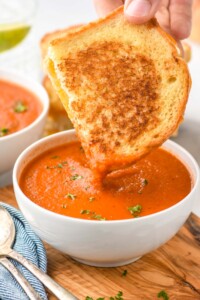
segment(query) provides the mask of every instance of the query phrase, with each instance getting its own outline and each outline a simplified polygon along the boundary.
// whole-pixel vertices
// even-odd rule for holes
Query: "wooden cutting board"
[[[120,291],[123,291],[123,300],[154,300],[159,299],[163,300],[165,298],[158,298],[157,294],[162,290],[166,291],[170,300],[196,300],[200,299],[200,219],[192,214],[188,220],[175,237],[166,244],[157,250],[143,257],[139,261],[123,267],[109,268],[99,268],[87,266],[79,263],[73,260],[68,256],[45,244],[48,258],[48,274],[59,283],[69,290],[81,300],[85,300],[86,296],[90,296],[95,300],[100,297],[105,297],[105,300],[109,300],[109,297],[114,296]],[[0,189],[0,200],[16,207],[17,206],[12,187]],[[57,299],[49,293],[49,300]],[[127,270],[127,276],[122,276],[124,270]]]

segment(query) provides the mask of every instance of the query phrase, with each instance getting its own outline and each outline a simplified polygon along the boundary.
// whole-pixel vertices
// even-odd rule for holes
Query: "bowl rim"
[[[16,190],[18,190],[22,197],[28,201],[30,205],[43,213],[45,213],[50,216],[55,217],[59,219],[74,222],[92,224],[111,224],[107,226],[111,226],[114,224],[128,223],[133,221],[138,223],[149,220],[157,216],[161,216],[167,212],[169,212],[184,203],[190,198],[191,198],[197,188],[199,184],[200,176],[199,166],[193,156],[184,148],[178,144],[171,140],[167,140],[161,147],[168,151],[167,147],[168,145],[174,147],[179,150],[186,155],[189,159],[195,170],[196,175],[196,179],[188,195],[181,200],[175,204],[165,209],[158,212],[137,218],[116,220],[101,220],[103,221],[95,220],[89,220],[78,218],[68,216],[56,213],[40,206],[29,199],[23,192],[20,187],[18,183],[17,175],[19,166],[23,160],[31,150],[35,149],[43,143],[47,142],[46,141],[54,139],[54,137],[64,136],[70,134],[76,135],[75,130],[71,129],[66,131],[59,132],[41,139],[32,144],[28,147],[20,154],[15,163],[13,171],[13,181],[15,196],[16,194]],[[186,164],[185,165],[182,159],[177,156],[178,159],[186,166],[192,177],[192,172]],[[102,226],[104,225],[99,225]]]
[[[21,129],[6,136],[1,137],[0,140],[0,144],[2,140],[3,141],[7,141],[12,139],[30,130],[34,127],[47,115],[49,108],[49,97],[46,91],[42,85],[37,81],[31,78],[16,72],[17,71],[8,70],[1,68],[0,71],[0,81],[4,81],[8,82],[12,84],[12,83],[21,87],[32,93],[38,100],[42,107],[42,110],[35,120],[27,126]],[[35,90],[39,90],[39,93],[44,94],[40,98],[35,91]],[[22,84],[17,82],[18,79],[25,82],[25,85]],[[29,89],[31,88],[25,86],[28,85],[33,86],[33,89]],[[16,81],[13,79],[14,78],[16,78]],[[12,79],[9,79],[10,76]]]

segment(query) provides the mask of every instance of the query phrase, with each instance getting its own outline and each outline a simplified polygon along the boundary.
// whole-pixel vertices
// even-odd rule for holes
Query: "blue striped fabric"
[[[43,271],[46,272],[47,264],[46,254],[45,249],[40,239],[38,238],[20,212],[14,208],[10,206],[0,202],[0,205],[4,206],[12,216],[15,225],[16,231],[16,236],[13,248],[18,252],[37,266]],[[29,299],[25,293],[12,275],[0,264],[0,300],[27,300]],[[47,300],[47,296],[45,292],[44,288],[40,281],[35,278],[28,270],[18,263],[11,259],[12,262],[29,282],[33,287],[40,295],[42,299]]]

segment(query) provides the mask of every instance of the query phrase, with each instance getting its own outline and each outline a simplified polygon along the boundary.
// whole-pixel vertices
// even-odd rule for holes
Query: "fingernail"
[[[126,14],[132,17],[143,17],[148,15],[150,11],[151,7],[151,3],[147,0],[133,0],[128,6],[126,10]]]

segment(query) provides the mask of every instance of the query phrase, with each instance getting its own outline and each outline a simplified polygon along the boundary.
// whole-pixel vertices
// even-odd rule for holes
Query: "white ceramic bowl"
[[[28,126],[16,132],[6,136],[0,138],[0,186],[3,186],[7,184],[11,183],[12,177],[12,170],[15,162],[20,153],[27,147],[34,142],[39,139],[42,135],[44,127],[49,106],[49,101],[48,96],[44,88],[38,83],[14,72],[2,70],[0,70],[0,80],[4,80],[18,85],[26,89],[37,96],[42,105],[42,110],[40,114],[35,121]]]
[[[18,185],[18,181],[25,166],[42,152],[70,141],[76,140],[74,130],[71,130],[53,135],[36,142],[24,151],[17,160],[14,168],[13,177],[14,189],[17,201],[22,212],[35,231],[43,240],[74,258],[76,260],[89,265],[105,267],[110,267],[124,265],[132,262],[151,251],[155,250],[174,236],[187,219],[192,210],[193,205],[197,192],[197,187],[199,179],[199,169],[197,164],[191,155],[181,147],[172,141],[168,141],[162,146],[170,152],[175,154],[188,168],[192,176],[194,185],[190,194],[177,204],[167,209],[157,213],[139,218],[115,221],[95,221],[78,219],[61,215],[47,210],[37,205],[25,196]]]

